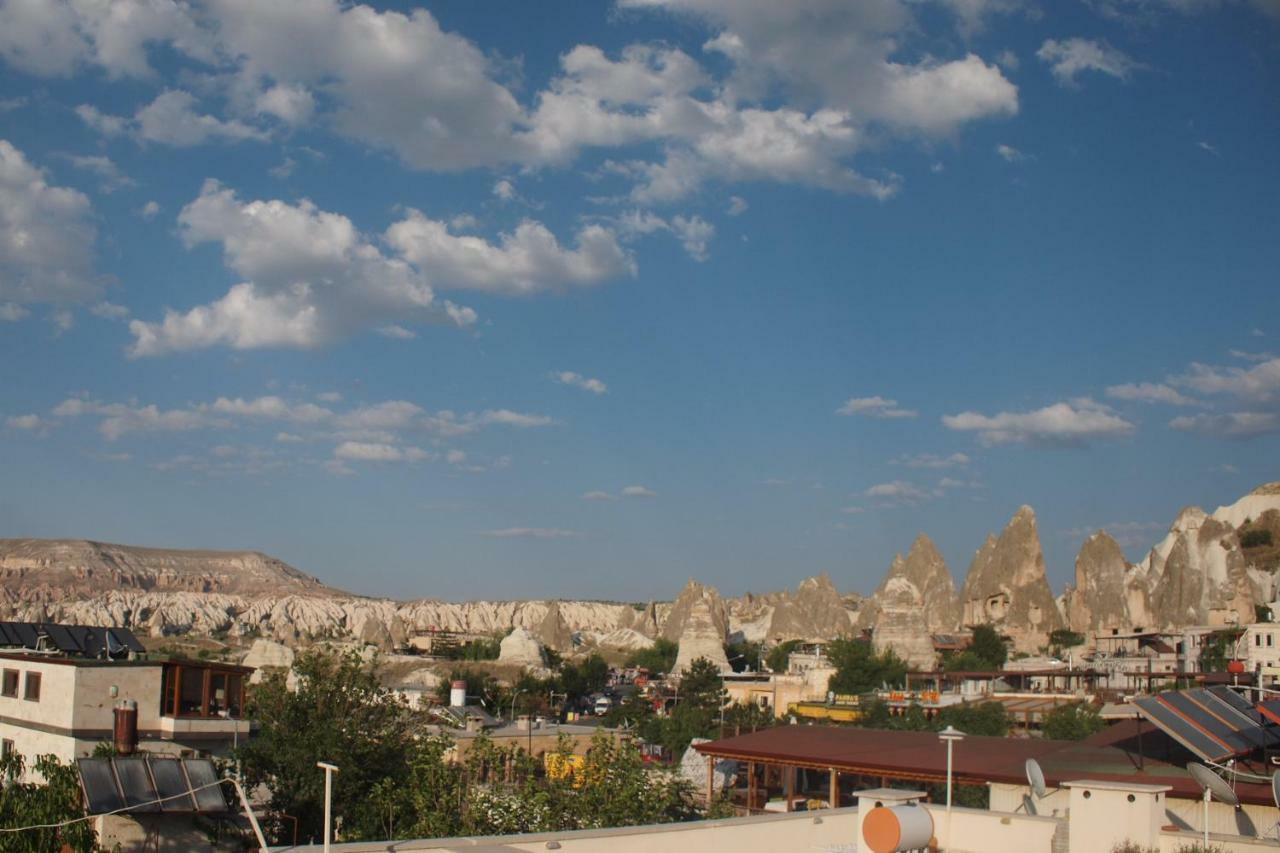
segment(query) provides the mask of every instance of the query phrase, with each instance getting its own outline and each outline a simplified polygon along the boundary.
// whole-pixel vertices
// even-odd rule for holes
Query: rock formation
[[[1254,597],[1244,558],[1233,525],[1208,515],[1197,507],[1189,507],[1180,512],[1168,534],[1149,554],[1141,565],[1149,581],[1153,620],[1158,628],[1166,628],[1194,624],[1221,624],[1252,621]]]
[[[1064,621],[1046,578],[1044,561],[1034,511],[1024,505],[1014,515],[998,539],[990,535],[975,555],[966,578],[962,595],[963,621],[966,625],[990,624],[1011,639],[1015,650],[1033,653],[1046,643],[1048,633],[1064,627]]]
[[[840,594],[826,573],[801,581],[794,595],[786,597],[772,609],[767,636],[771,643],[795,639],[810,641],[822,641],[846,635],[852,627],[849,611],[845,607]]]
[[[295,657],[293,650],[282,644],[259,638],[254,641],[248,652],[241,662],[243,666],[252,667],[256,670],[250,677],[251,683],[260,683],[268,669],[287,670],[292,668]]]
[[[690,580],[673,606],[663,629],[663,636],[678,643],[678,652],[674,672],[685,672],[696,659],[706,658],[724,672],[730,668],[723,648],[728,632],[728,620],[724,604],[716,590]]]
[[[877,652],[891,649],[910,664],[922,668],[930,668],[936,662],[931,633],[954,631],[959,624],[959,607],[951,574],[936,546],[922,533],[917,536],[906,558],[896,554],[882,585],[858,613],[858,627],[872,630],[872,639]]]
[[[565,622],[562,615],[559,603],[552,601],[548,607],[546,614],[537,627],[534,633],[543,646],[559,652],[567,652],[573,649],[573,632]]]
[[[1145,626],[1148,613],[1148,592],[1144,574],[1128,563],[1119,544],[1104,531],[1098,531],[1085,541],[1076,559],[1074,585],[1068,587],[1063,596],[1064,616],[1070,629],[1086,636],[1109,632],[1113,629],[1128,630],[1136,626]]]
[[[516,628],[503,638],[500,645],[499,663],[514,664],[528,667],[539,668],[543,667],[545,663],[542,646],[532,632],[525,628]]]

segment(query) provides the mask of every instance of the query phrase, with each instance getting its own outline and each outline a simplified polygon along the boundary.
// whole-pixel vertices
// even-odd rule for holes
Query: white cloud
[[[416,332],[399,325],[393,324],[376,328],[377,333],[388,338],[402,340],[407,340],[416,338]]]
[[[493,185],[492,194],[502,201],[510,201],[517,197],[517,195],[514,184],[509,179],[501,179]]]
[[[913,455],[904,455],[892,461],[892,464],[903,465],[910,468],[927,469],[943,469],[966,466],[972,461],[967,454],[957,452],[946,456],[925,453]]]
[[[339,460],[365,462],[381,462],[422,461],[430,458],[432,454],[415,447],[401,447],[387,444],[351,441],[347,441],[338,445],[334,451],[334,457]]]
[[[1207,394],[1225,394],[1256,401],[1269,401],[1280,398],[1280,358],[1271,357],[1249,368],[1235,367],[1219,367],[1198,363],[1191,364],[1186,373],[1173,377],[1169,381],[1173,384]]]
[[[1027,155],[1012,146],[1005,144],[998,144],[995,149],[996,153],[1007,162],[1012,163],[1018,163],[1023,162],[1027,159]]]
[[[997,55],[996,60],[999,65],[1008,70],[1015,71],[1020,67],[1020,60],[1017,54],[1013,51],[1009,49],[1005,49]]]
[[[606,502],[616,500],[615,496],[605,491],[596,490],[587,492],[583,494],[582,498],[587,501]]]
[[[296,126],[306,124],[310,119],[315,107],[315,100],[311,92],[301,86],[275,85],[258,94],[255,100],[255,110],[258,114],[273,116],[288,125]]]
[[[571,538],[581,536],[578,532],[565,529],[553,528],[510,527],[501,529],[482,531],[482,535],[495,538],[518,538],[541,539]]]
[[[122,188],[134,186],[135,182],[121,171],[115,163],[108,157],[99,155],[67,155],[67,159],[75,168],[95,174],[99,180],[100,189],[105,193],[110,193]]]
[[[302,436],[292,433],[284,431],[281,431],[276,434],[275,439],[277,442],[284,443],[300,443],[306,440]]]
[[[13,302],[0,302],[0,321],[7,322],[17,322],[29,316],[29,311],[21,306]]]
[[[877,395],[863,398],[851,398],[847,401],[837,410],[837,414],[848,416],[861,416],[883,419],[913,418],[918,416],[917,411],[899,407],[898,402],[892,399],[887,399]]]
[[[321,210],[306,199],[295,205],[279,200],[242,202],[233,191],[207,180],[198,198],[183,208],[178,217],[181,235],[188,248],[208,241],[222,244],[225,264],[243,279],[218,301],[183,312],[169,310],[161,322],[134,321],[129,325],[135,339],[128,353],[135,357],[222,345],[238,349],[269,347],[313,348],[361,330],[385,325],[387,320],[471,324],[476,319],[473,311],[446,303],[441,306],[422,272],[403,259],[387,256],[359,233],[349,218]]]
[[[103,319],[112,320],[122,320],[126,319],[130,316],[130,312],[127,307],[113,303],[104,300],[97,303],[89,309],[92,314]]]
[[[1251,352],[1238,349],[1231,349],[1229,353],[1232,357],[1251,362],[1260,362],[1273,360],[1277,357],[1273,354],[1268,352]]]
[[[160,213],[161,207],[156,201],[150,200],[144,204],[139,212],[143,219],[150,220]]]
[[[327,391],[316,394],[316,398],[323,402],[334,403],[339,402],[343,399],[343,395],[339,392],[333,391]]]
[[[1109,386],[1106,390],[1107,396],[1117,399],[1182,406],[1190,406],[1201,405],[1198,401],[1187,397],[1168,385],[1161,383],[1141,382]]]
[[[96,236],[89,199],[77,190],[48,185],[43,171],[30,164],[21,151],[0,138],[0,304],[54,303],[61,304],[91,301],[98,297],[101,288],[92,268],[92,249]]]
[[[75,108],[76,114],[87,126],[105,136],[111,137],[120,135],[126,132],[129,126],[129,120],[123,117],[103,113],[93,106],[88,104],[82,104]]]
[[[557,383],[585,390],[597,395],[601,395],[607,393],[607,385],[599,379],[586,377],[573,371],[562,371],[551,375]]]
[[[129,433],[187,431],[205,428],[217,424],[205,412],[188,409],[163,410],[155,405],[117,404],[108,404],[81,398],[68,398],[52,410],[54,417],[66,418],[90,415],[102,417],[98,427],[100,433],[109,441],[114,441]]]
[[[648,498],[658,497],[656,492],[642,485],[630,485],[623,488],[620,493],[622,497],[633,498],[631,497]]]
[[[207,410],[224,415],[287,421],[296,423],[315,424],[330,420],[333,416],[333,412],[325,408],[309,403],[291,403],[277,396],[265,396],[252,399],[218,397],[211,405],[198,407],[199,410]]]
[[[1170,421],[1170,427],[1178,430],[1225,438],[1245,439],[1280,432],[1280,414],[1273,412],[1252,412],[1246,411],[1217,414],[1200,414],[1192,416],[1179,416]]]
[[[1136,70],[1141,70],[1144,66],[1105,42],[1080,38],[1071,38],[1060,41],[1051,39],[1045,41],[1036,53],[1037,57],[1048,65],[1058,83],[1065,86],[1075,86],[1077,74],[1087,71],[1094,71],[1125,80]]]
[[[190,93],[179,90],[166,90],[137,112],[134,119],[138,137],[143,140],[181,147],[197,146],[213,140],[238,141],[267,139],[266,133],[237,120],[222,120],[211,115],[198,113],[195,109],[196,99]]]
[[[10,429],[28,431],[41,431],[48,428],[50,424],[35,414],[27,414],[23,415],[11,416],[5,419],[6,426]]]
[[[688,254],[695,260],[701,262],[708,259],[708,244],[715,234],[715,227],[698,216],[693,216],[688,218],[678,215],[671,218],[671,227]]]
[[[481,413],[476,420],[477,425],[504,425],[519,428],[534,428],[552,425],[555,421],[548,416],[516,412],[504,409],[498,410],[487,410]]]
[[[989,446],[1019,443],[1035,446],[1060,447],[1083,446],[1094,440],[1114,439],[1131,434],[1136,427],[1105,406],[1087,398],[1058,403],[1028,412],[1003,412],[989,416],[970,411],[942,417],[943,424],[951,430],[977,432],[982,443]]]
[[[870,487],[863,493],[866,497],[881,499],[886,506],[893,505],[913,505],[929,499],[936,496],[933,492],[911,483],[899,480],[877,484]]]
[[[748,202],[741,196],[730,196],[728,208],[726,212],[730,216],[738,216],[744,213],[748,210],[749,206]]]

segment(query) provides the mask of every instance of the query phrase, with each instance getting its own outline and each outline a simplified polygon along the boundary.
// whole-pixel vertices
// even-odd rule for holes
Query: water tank
[[[466,705],[466,682],[462,680],[456,680],[451,683],[450,698],[450,707],[462,707]]]
[[[926,808],[913,805],[902,805],[891,807],[878,807],[871,810],[864,819],[862,825],[863,840],[872,853],[891,853],[928,848],[933,840],[934,827],[932,817]]]
[[[115,704],[113,711],[114,715],[113,744],[116,754],[124,756],[133,755],[138,743],[137,704],[134,700],[125,699]]]

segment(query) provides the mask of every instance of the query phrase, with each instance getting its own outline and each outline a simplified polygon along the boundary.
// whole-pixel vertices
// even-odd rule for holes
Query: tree
[[[705,658],[699,658],[692,663],[679,682],[678,700],[668,716],[663,718],[655,717],[643,723],[640,733],[645,740],[665,746],[673,756],[681,756],[695,737],[711,737],[717,733],[718,723],[726,695],[718,668]]]
[[[44,780],[43,784],[15,781],[22,776],[26,765],[24,757],[15,751],[0,758],[0,776],[6,781],[0,791],[0,827],[13,828],[53,824],[83,817],[82,795],[76,771],[71,765],[64,765],[53,755],[37,756],[33,768]],[[97,850],[96,834],[90,821],[81,821],[56,829],[32,829],[0,836],[0,849],[6,853],[40,853],[67,848],[82,853]]]
[[[878,688],[883,684],[898,686],[904,682],[907,669],[906,665],[890,648],[881,654],[876,654],[866,640],[837,639],[828,646],[828,659],[836,669],[836,673],[829,680],[829,690],[842,694],[860,694]]]
[[[1042,729],[1045,738],[1056,740],[1081,740],[1103,729],[1105,725],[1096,706],[1088,703],[1073,703],[1056,707],[1043,716]]]
[[[311,650],[295,660],[297,691],[290,690],[282,673],[271,675],[249,695],[249,716],[259,721],[259,734],[238,752],[249,787],[264,783],[272,793],[272,809],[297,818],[300,838],[319,837],[323,827],[323,774],[315,767],[317,761],[331,761],[341,769],[334,777],[334,813],[343,817],[344,834],[354,839],[379,836],[380,815],[368,795],[383,780],[402,781],[409,776],[409,759],[414,753],[421,721],[402,699],[381,687],[374,672],[374,661],[364,661],[356,653],[334,656]]]
[[[556,680],[560,691],[567,694],[572,699],[603,689],[608,684],[609,666],[602,656],[594,653],[577,664],[570,662],[562,663]]]
[[[1008,650],[1004,640],[994,628],[988,625],[978,625],[973,628],[972,635],[972,640],[967,650],[979,659],[986,662],[986,669],[995,670],[1002,668],[1008,657]]]
[[[1243,629],[1227,629],[1213,632],[1205,636],[1199,657],[1201,672],[1216,672],[1225,671],[1227,663],[1234,656],[1236,644],[1243,633]]]
[[[763,652],[763,643],[742,640],[724,645],[725,656],[734,672],[742,672],[748,669],[758,672],[762,670]]]
[[[674,665],[678,655],[678,643],[662,638],[657,638],[651,648],[638,650],[632,653],[625,661],[625,666],[643,668],[654,674],[670,672]]]
[[[1010,727],[1009,715],[1003,703],[993,701],[979,703],[965,703],[950,706],[942,710],[934,719],[934,727],[939,730],[950,725],[969,735],[1000,737],[1007,735]]]
[[[1054,655],[1060,657],[1065,650],[1085,643],[1086,639],[1083,634],[1067,629],[1057,629],[1049,634],[1049,645]]]
[[[766,664],[773,673],[785,673],[788,667],[790,654],[801,644],[801,640],[789,640],[772,647],[766,657]]]

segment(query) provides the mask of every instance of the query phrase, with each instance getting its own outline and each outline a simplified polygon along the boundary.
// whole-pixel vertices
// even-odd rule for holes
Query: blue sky
[[[1052,582],[1061,588],[1083,537],[1104,526],[1138,559],[1187,503],[1214,507],[1280,476],[1280,353],[1276,270],[1280,268],[1280,9],[1272,2],[936,0],[855,3],[627,0],[613,4],[456,2],[376,8],[319,0],[0,3],[0,536],[79,537],[157,546],[260,548],[353,592],[394,596],[668,598],[692,575],[730,594],[780,588],[827,570],[842,589],[869,592],[919,530],[935,538],[959,580],[974,550],[1024,502],[1036,507]]]

